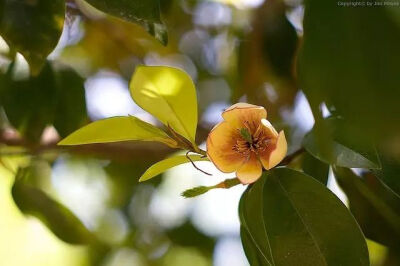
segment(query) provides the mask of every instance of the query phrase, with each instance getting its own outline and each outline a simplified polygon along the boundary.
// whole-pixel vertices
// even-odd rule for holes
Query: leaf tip
[[[199,196],[209,191],[210,189],[210,187],[202,186],[198,186],[200,187],[195,187],[184,191],[184,192],[181,193],[181,196],[185,198],[191,198]]]

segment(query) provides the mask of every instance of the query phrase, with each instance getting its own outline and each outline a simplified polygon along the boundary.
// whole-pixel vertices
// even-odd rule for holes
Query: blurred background
[[[208,162],[197,163],[200,168],[213,173],[211,177],[193,169],[190,164],[179,166],[148,182],[138,184],[138,179],[146,168],[176,151],[155,143],[125,143],[86,145],[66,149],[55,145],[61,139],[87,122],[119,115],[134,115],[157,126],[157,121],[133,102],[129,94],[128,84],[136,65],[166,65],[181,68],[189,74],[196,83],[199,107],[199,124],[197,142],[203,145],[210,129],[221,120],[221,112],[233,103],[240,101],[265,106],[270,120],[276,128],[285,130],[289,145],[289,153],[298,149],[305,133],[313,127],[314,119],[308,101],[297,82],[296,71],[297,51],[302,41],[304,6],[301,0],[160,0],[163,21],[167,25],[169,41],[167,46],[163,46],[140,26],[106,15],[80,0],[68,0],[66,4],[66,18],[61,39],[41,73],[35,77],[30,77],[28,64],[22,56],[9,48],[4,40],[0,41],[1,98],[0,121],[0,266],[31,265],[180,266],[248,266],[239,237],[238,202],[245,186],[238,186],[228,190],[215,190],[195,199],[183,199],[181,192],[194,186],[215,184],[231,176],[219,172]],[[380,265],[388,252],[382,245],[369,241],[372,265]],[[17,186],[13,181],[23,167],[29,176],[29,187]],[[347,198],[331,176],[328,185],[345,203]],[[325,117],[333,110],[322,104],[321,109]],[[90,241],[79,241],[90,234]],[[4,75],[11,76],[12,84]]]

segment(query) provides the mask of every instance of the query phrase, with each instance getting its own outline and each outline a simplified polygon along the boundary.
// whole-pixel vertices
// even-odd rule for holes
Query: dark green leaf
[[[311,176],[321,182],[322,184],[327,185],[329,172],[329,165],[317,159],[313,156],[306,152],[303,156],[302,161],[302,170],[307,174]]]
[[[247,227],[248,231],[259,247],[268,250],[266,244],[268,240],[271,257],[271,265],[294,265],[298,266],[307,265],[344,265],[369,265],[369,260],[366,242],[360,229],[354,219],[345,206],[334,194],[323,185],[309,176],[297,171],[286,168],[277,168],[263,174],[261,179],[244,193],[241,204],[240,215],[243,227]],[[252,206],[249,199],[254,199]],[[246,214],[246,208],[248,213],[253,215]]]
[[[251,236],[245,227],[241,226],[240,231],[240,235],[244,251],[249,262],[251,266],[257,266],[270,265],[269,263],[267,264],[262,264],[262,260],[258,259],[260,254],[258,251],[256,246],[251,238]]]
[[[336,167],[334,171],[336,179],[341,187],[348,197],[350,205],[350,209],[367,237],[382,244],[400,249],[400,198],[385,186],[373,174],[366,174],[361,178],[357,176],[349,169]]]
[[[373,169],[380,168],[380,162],[376,150],[371,142],[367,144],[361,143],[350,134],[349,131],[355,132],[356,129],[341,119],[335,118],[330,118],[325,121],[330,133],[330,139],[325,141],[332,141],[332,150],[327,151],[322,149],[317,143],[317,132],[315,127],[304,137],[303,145],[310,154],[322,161],[326,163],[350,168],[366,168]]]
[[[61,137],[65,137],[80,127],[84,125],[87,120],[87,116],[84,83],[84,79],[81,77],[74,71],[70,69],[63,69],[57,72],[57,81],[58,99],[57,108],[55,114],[54,126],[57,130]]]
[[[265,181],[265,177],[250,187],[248,189],[243,195],[240,202],[239,209],[239,214],[241,225],[246,231],[249,237],[258,251],[258,258],[262,265],[270,265],[272,261],[272,256],[269,241],[266,230],[265,231],[262,214],[263,204],[263,190]]]
[[[216,240],[207,236],[198,230],[192,223],[186,222],[181,226],[172,229],[167,232],[168,237],[173,243],[181,246],[199,248],[203,251],[207,252],[210,256],[214,250]]]
[[[300,84],[314,109],[316,109],[323,103],[335,108],[335,113],[340,114],[353,125],[362,128],[363,134],[359,135],[355,134],[351,136],[368,144],[370,136],[379,136],[376,140],[384,140],[398,134],[400,127],[399,119],[400,107],[398,99],[400,98],[400,76],[398,72],[398,64],[400,60],[400,54],[397,49],[400,47],[399,24],[392,12],[398,8],[384,6],[383,1],[375,1],[383,5],[370,8],[352,8],[344,7],[334,1],[328,3],[317,0],[309,0],[305,2],[304,27],[304,39],[299,58],[298,73]],[[367,0],[363,0],[358,2],[365,5]],[[341,2],[351,4],[350,0]]]
[[[0,101],[11,124],[24,136],[31,141],[35,142],[39,141],[45,127],[53,122],[57,103],[57,93],[55,79],[53,70],[49,64],[46,64],[38,76],[30,77],[25,80],[13,80],[12,75],[13,67],[11,66],[7,74],[1,77],[0,86]]]
[[[152,35],[163,44],[166,45],[168,41],[167,32],[166,26],[161,22],[160,15],[160,6],[158,0],[145,0],[147,1],[139,0],[84,0],[96,8],[104,12],[114,16],[118,17],[127,21],[137,23],[141,25]]]
[[[63,27],[65,14],[65,2],[62,0],[3,0],[0,4],[0,33],[11,48],[21,53],[28,62],[31,68],[31,73],[35,75],[39,73],[46,61],[47,56],[53,51],[57,44],[61,35]]]
[[[76,244],[84,244],[93,243],[94,239],[92,235],[75,215],[65,207],[51,198],[44,192],[39,189],[25,183],[24,180],[29,175],[30,168],[25,169],[19,169],[16,176],[16,180],[12,188],[12,194],[14,201],[20,210],[24,213],[36,216],[38,218],[58,237],[67,243]]]
[[[379,178],[382,180],[382,181],[386,186],[400,197],[400,163],[394,160],[385,158],[382,161],[382,169],[380,170],[374,170],[374,174]]]

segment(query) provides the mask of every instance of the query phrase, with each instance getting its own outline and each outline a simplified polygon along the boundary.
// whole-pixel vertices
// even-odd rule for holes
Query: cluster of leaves
[[[197,100],[195,87],[189,75],[182,71],[176,68],[157,66],[142,66],[137,67],[130,84],[130,90],[132,98],[136,103],[155,117],[165,126],[166,131],[152,125],[133,116],[119,117],[114,117],[94,122],[76,131],[61,141],[58,145],[77,145],[99,143],[117,142],[133,140],[138,141],[155,141],[160,142],[174,148],[186,149],[189,152],[197,153],[199,155],[178,155],[170,157],[159,162],[148,169],[141,177],[138,181],[143,181],[148,180],[158,175],[172,167],[188,162],[208,160],[204,151],[200,149],[195,142],[197,125]]]
[[[300,51],[298,66],[300,84],[310,103],[316,122],[313,130],[306,135],[302,144],[306,152],[298,168],[304,173],[279,168],[264,174],[263,178],[244,192],[239,210],[242,226],[242,239],[250,265],[370,265],[364,236],[388,247],[391,253],[399,254],[400,199],[398,189],[398,161],[395,147],[399,137],[398,120],[399,106],[395,102],[399,95],[399,75],[395,73],[399,55],[392,48],[399,45],[397,20],[387,9],[348,9],[312,0],[305,3],[304,32],[304,43]],[[333,169],[334,177],[348,198],[349,210],[325,187],[328,179],[329,166]],[[321,104],[326,104],[332,116],[324,119],[320,108]],[[398,261],[392,258],[386,261],[387,265],[397,265]]]
[[[388,247],[392,265],[399,264],[400,214],[400,194],[398,141],[400,137],[398,99],[400,82],[396,67],[399,61],[398,14],[387,8],[341,8],[334,3],[328,4],[315,0],[305,1],[304,40],[297,58],[296,53],[299,37],[286,15],[287,8],[282,1],[268,0],[257,12],[253,31],[249,34],[246,42],[241,43],[237,71],[227,72],[225,76],[233,86],[232,99],[238,99],[245,93],[251,103],[267,106],[271,120],[281,122],[278,110],[291,105],[299,85],[310,103],[316,124],[301,143],[301,155],[288,165],[264,173],[258,182],[248,187],[240,202],[241,239],[250,265],[369,265],[366,237]],[[148,168],[140,177],[140,181],[148,180],[179,164],[207,160],[205,153],[196,145],[196,131],[198,127],[198,104],[194,84],[187,74],[175,68],[138,66],[130,84],[131,96],[136,103],[159,120],[164,127],[156,127],[133,116],[117,117],[96,121],[75,131],[87,122],[83,85],[84,79],[71,69],[61,69],[45,60],[57,44],[62,32],[65,14],[65,3],[61,0],[30,1],[8,0],[0,4],[0,34],[11,48],[9,57],[15,58],[15,52],[21,53],[29,63],[32,76],[22,80],[15,79],[13,63],[0,79],[0,102],[9,122],[30,143],[38,142],[46,126],[52,124],[64,140],[59,144],[66,145],[88,144],[135,140],[160,142],[170,147],[192,152],[197,155],[176,155],[163,160]],[[29,181],[33,179],[34,168],[18,169],[12,193],[16,204],[23,212],[36,215],[61,239],[69,243],[102,246],[100,242],[70,211]],[[159,1],[75,0],[78,5],[90,5],[117,18],[139,24],[162,43],[167,43],[166,27],[160,20]],[[330,168],[348,199],[349,209],[326,187]],[[191,197],[204,193],[213,188],[228,188],[237,184],[235,179],[210,187],[199,187],[185,192],[184,196]],[[279,93],[278,100],[274,102],[260,91],[266,81],[273,84]],[[108,170],[118,177],[121,170],[118,164],[111,164]],[[298,59],[298,85],[293,73],[294,58]],[[320,108],[324,103],[332,116],[324,118]],[[196,233],[191,225],[186,225],[176,231]],[[192,240],[187,238],[176,240],[186,244]],[[208,242],[200,236],[199,241]],[[129,166],[127,172],[133,173]]]
[[[29,63],[32,75],[38,75],[45,64],[47,57],[55,48],[61,36],[64,24],[65,12],[65,8],[66,4],[64,0],[25,1],[21,0],[13,0],[9,1],[3,1],[0,6],[0,34],[7,43],[13,50],[22,54]],[[77,4],[89,4],[103,12],[130,22],[137,23],[141,25],[151,34],[164,44],[167,44],[167,34],[165,25],[161,22],[159,0],[142,1],[138,0],[125,1],[101,0],[89,0],[85,2],[78,0]]]
[[[7,116],[9,122],[28,142],[33,143],[39,142],[45,127],[50,124],[53,124],[60,136],[66,136],[76,129],[84,125],[87,121],[86,104],[84,90],[84,79],[74,71],[68,68],[55,68],[48,61],[39,75],[29,77],[19,80],[15,78],[15,64],[11,63],[6,73],[0,75],[0,102]]]

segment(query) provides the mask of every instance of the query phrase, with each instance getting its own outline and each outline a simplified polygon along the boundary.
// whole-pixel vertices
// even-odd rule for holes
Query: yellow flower
[[[284,132],[280,130],[279,135],[267,119],[267,113],[264,107],[243,103],[238,103],[225,110],[222,114],[224,121],[216,125],[209,134],[207,141],[207,155],[220,171],[227,173],[235,172],[242,184],[249,184],[254,182],[261,176],[263,167],[268,170],[279,164],[285,156],[287,152],[287,144]]]

